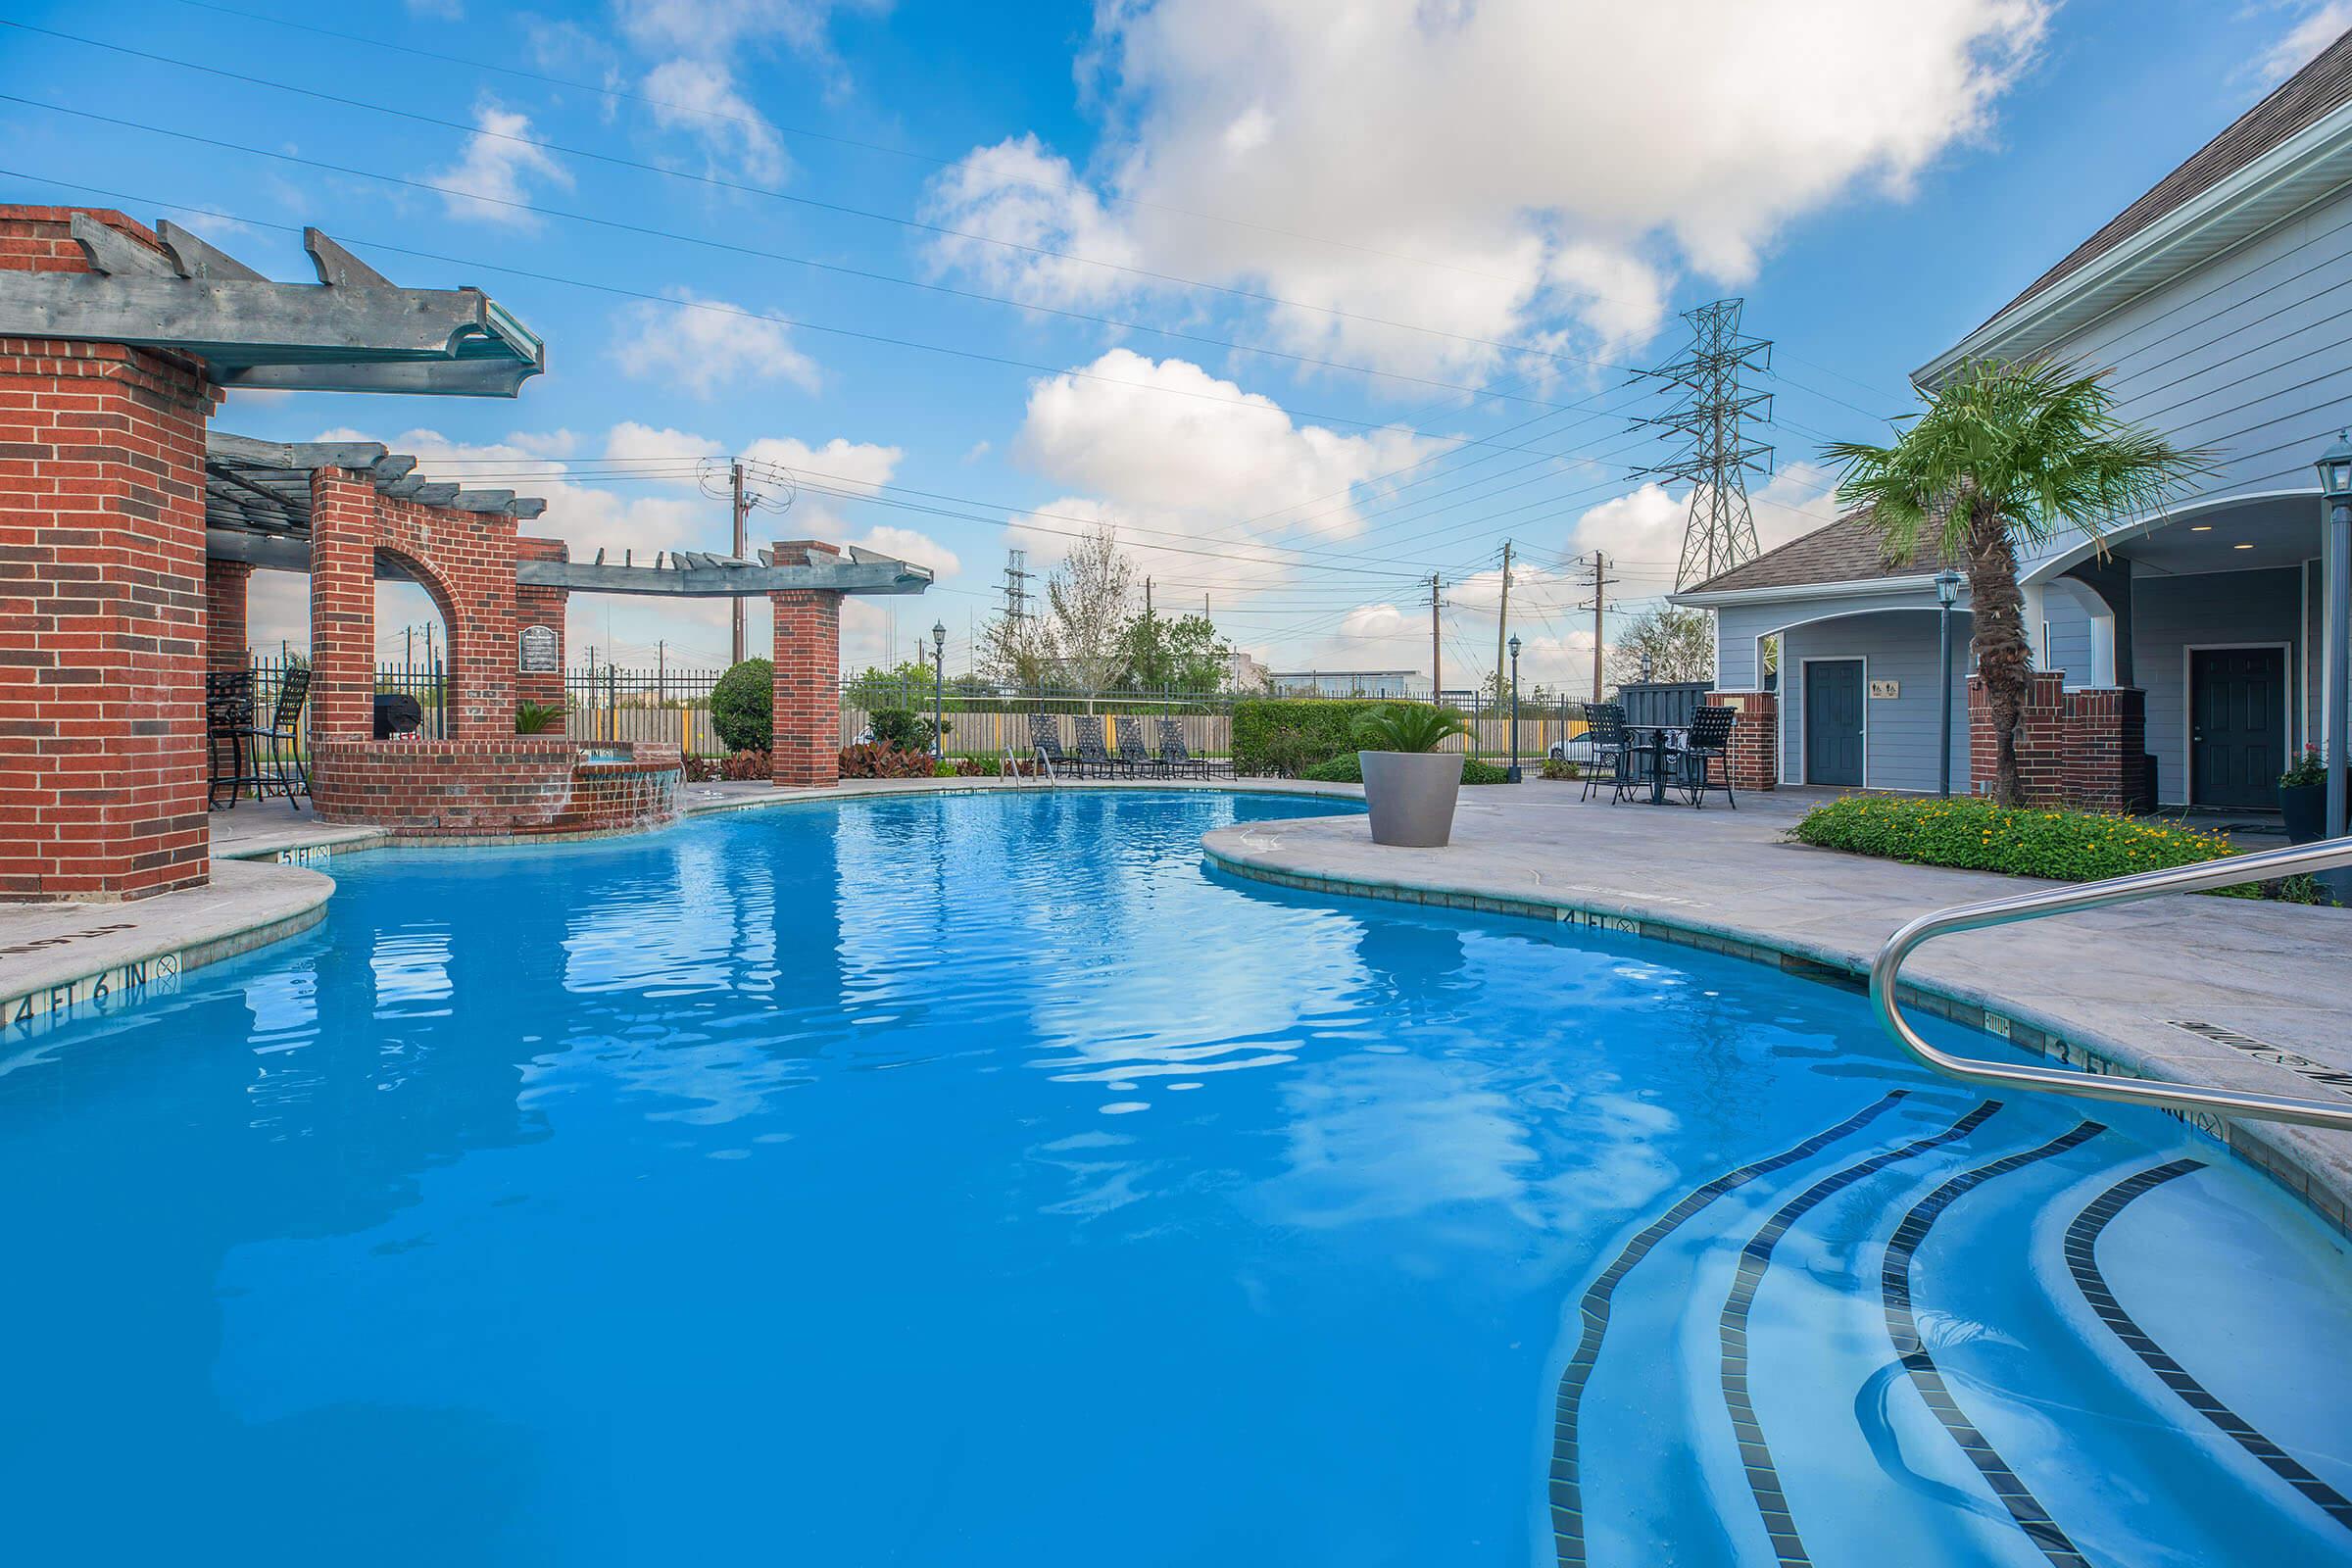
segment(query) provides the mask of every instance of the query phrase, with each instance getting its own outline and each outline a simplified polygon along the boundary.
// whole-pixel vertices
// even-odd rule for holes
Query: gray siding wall
[[[1866,784],[1873,789],[1934,791],[1937,784],[1936,750],[1940,709],[1936,691],[1939,657],[1937,617],[1934,612],[1908,611],[1847,615],[1792,628],[1784,633],[1781,762],[1784,782],[1803,781],[1803,659],[1867,657],[1867,679],[1899,681],[1899,697],[1868,700],[1866,706]],[[1955,791],[1966,792],[1968,774],[1966,699],[1968,616],[1954,616],[1953,774]]]
[[[2289,688],[2302,665],[2303,641],[2299,627],[2302,573],[2293,567],[2269,570],[2136,579],[2133,584],[2134,676],[2146,696],[2147,750],[2158,759],[2158,796],[2163,803],[2180,804],[2186,801],[2187,650],[2192,646],[2288,642]],[[2302,744],[2300,705],[2291,703],[2286,726],[2289,750]]]
[[[1786,606],[1743,606],[1724,609],[1717,613],[1717,688],[1729,691],[1748,691],[1761,689],[1757,660],[1757,638],[1778,628],[1788,617]]]
[[[2352,420],[2352,193],[2346,193],[2112,315],[2060,345],[2055,355],[2109,370],[2121,415],[2169,432],[2178,443],[2216,449],[2218,469],[2183,499],[2277,491],[2317,491],[2312,463],[2339,429]],[[2064,550],[2063,539],[2035,554],[2044,556]]]

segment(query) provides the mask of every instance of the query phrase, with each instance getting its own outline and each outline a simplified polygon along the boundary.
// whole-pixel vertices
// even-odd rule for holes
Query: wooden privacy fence
[[[1122,709],[1115,699],[1104,699],[1098,709],[1107,745],[1115,750],[1124,734],[1138,736],[1147,750],[1155,754],[1160,750],[1158,718],[1171,716],[1180,727],[1187,750],[1199,755],[1228,756],[1232,747],[1232,720],[1229,712],[1182,712],[1168,714],[1149,709]],[[1032,748],[1032,709],[1009,706],[947,710],[946,751],[953,755],[993,756],[1007,750],[1025,758]],[[846,698],[841,712],[841,744],[850,745],[865,732],[871,720],[865,711],[850,706]],[[1077,714],[1055,712],[1047,714],[1063,749],[1075,750]],[[928,721],[932,714],[927,707],[917,715]]]

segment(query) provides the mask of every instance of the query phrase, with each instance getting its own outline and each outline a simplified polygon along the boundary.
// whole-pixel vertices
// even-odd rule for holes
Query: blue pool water
[[[1307,800],[1070,792],[889,801],[735,813],[648,837],[524,852],[382,854],[337,860],[330,918],[310,935],[189,976],[175,998],[7,1042],[0,1068],[7,1418],[0,1422],[0,1525],[10,1563],[1673,1564],[2108,1564],[2352,1562],[2352,1275],[2340,1240],[2223,1152],[2159,1117],[1962,1089],[1896,1060],[1853,996],[1699,952],[1571,928],[1280,893],[1206,873],[1198,836],[1227,822],[1333,808]],[[2101,1303],[2183,1375],[2171,1386],[2128,1346]]]

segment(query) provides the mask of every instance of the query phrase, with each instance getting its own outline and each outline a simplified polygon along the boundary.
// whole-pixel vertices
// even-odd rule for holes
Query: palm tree
[[[1861,520],[1879,534],[1886,561],[1911,562],[1927,543],[1942,561],[1963,565],[1969,583],[1978,670],[1997,745],[1996,799],[2004,805],[2021,805],[2016,740],[2033,663],[2017,572],[2018,544],[2038,545],[2072,530],[2099,542],[2110,525],[2159,510],[2181,482],[2210,468],[2209,452],[2175,447],[2160,434],[2117,418],[2104,375],[2047,360],[2013,365],[1987,359],[1966,366],[1933,396],[1923,416],[1889,447],[1841,441],[1823,448],[1826,460],[1841,466],[1838,503],[1868,509]]]

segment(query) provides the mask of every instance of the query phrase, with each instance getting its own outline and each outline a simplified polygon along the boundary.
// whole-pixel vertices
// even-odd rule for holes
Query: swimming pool
[[[12,1373],[0,1455],[12,1562],[1257,1564],[2352,1562],[2352,1272],[2338,1237],[2216,1148],[2154,1114],[1970,1091],[1896,1060],[1857,998],[1736,960],[1581,928],[1287,894],[1205,872],[1198,836],[1227,822],[1336,808],[1302,799],[1076,791],[879,800],[731,813],[642,838],[510,852],[397,852],[336,860],[329,919],[305,937],[189,975],[177,997],[17,1044],[0,1071],[0,1162],[12,1276],[0,1303]]]

